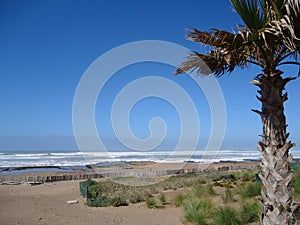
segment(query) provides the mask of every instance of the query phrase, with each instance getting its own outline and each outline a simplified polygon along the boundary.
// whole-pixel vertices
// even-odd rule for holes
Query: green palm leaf
[[[238,27],[237,33],[232,33],[224,30],[212,29],[208,31],[201,31],[195,28],[189,31],[186,36],[188,40],[210,47],[212,50],[205,54],[198,52],[192,52],[179,67],[175,72],[175,74],[183,73],[189,71],[193,71],[199,74],[205,74],[212,73],[219,77],[225,73],[234,71],[235,67],[245,68],[250,62],[263,68],[264,72],[269,73],[273,73],[277,70],[276,67],[283,64],[282,61],[289,57],[293,56],[297,58],[300,48],[300,16],[300,0],[294,0],[231,0],[236,11],[241,17],[246,25]],[[208,66],[209,70],[203,67],[204,63]]]
[[[262,6],[259,2],[258,0],[231,0],[232,3],[236,11],[241,17],[246,25],[250,30],[258,30],[264,27],[267,21],[265,13]]]

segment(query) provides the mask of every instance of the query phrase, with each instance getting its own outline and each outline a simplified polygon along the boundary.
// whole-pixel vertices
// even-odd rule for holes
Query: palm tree
[[[300,0],[231,0],[232,5],[246,25],[238,26],[237,32],[233,33],[222,30],[214,29],[204,32],[194,28],[188,32],[187,36],[189,40],[209,46],[212,50],[204,54],[197,52],[192,52],[178,68],[174,74],[179,74],[190,71],[194,71],[201,75],[207,75],[211,73],[218,77],[228,72],[232,72],[237,67],[245,68],[250,64],[254,64],[262,68],[262,74],[257,75],[252,83],[259,87],[257,99],[262,103],[262,111],[252,110],[260,115],[263,126],[262,140],[259,142],[258,149],[262,153],[260,177],[263,183],[263,187],[260,199],[263,205],[263,209],[261,213],[261,225],[268,225],[275,224],[279,225],[288,224],[297,224],[295,214],[299,204],[293,201],[293,189],[291,182],[294,176],[290,166],[292,159],[288,151],[295,145],[288,138],[286,119],[284,112],[284,103],[288,98],[285,88],[286,84],[296,78],[292,77],[284,77],[282,71],[278,69],[281,65],[288,64],[300,65],[297,59],[300,52]],[[210,70],[203,66],[204,61]]]

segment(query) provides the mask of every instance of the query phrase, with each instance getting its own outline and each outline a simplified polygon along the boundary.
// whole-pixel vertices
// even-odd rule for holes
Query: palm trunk
[[[261,225],[286,225],[297,224],[295,217],[295,212],[298,208],[297,204],[293,202],[293,189],[291,182],[294,176],[290,166],[293,157],[289,155],[289,150],[295,145],[287,140],[289,135],[286,131],[287,126],[284,111],[284,103],[287,99],[287,93],[283,94],[285,86],[292,78],[283,79],[281,76],[281,71],[277,71],[274,75],[261,75],[252,82],[260,88],[258,98],[262,103],[262,111],[254,111],[261,115],[263,126],[263,131],[262,140],[259,144],[258,149],[262,152],[261,165],[261,172],[260,177],[263,183],[263,186],[261,194],[261,201],[263,205],[263,209],[261,215]]]

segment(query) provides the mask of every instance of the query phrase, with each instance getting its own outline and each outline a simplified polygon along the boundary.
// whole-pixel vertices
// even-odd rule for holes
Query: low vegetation
[[[161,195],[160,193],[159,200],[162,205],[165,205],[167,202],[165,194],[162,193]]]
[[[259,214],[261,210],[261,206],[262,207],[258,200],[252,198],[250,199],[249,199],[242,201],[242,205],[240,213],[242,224],[252,223],[258,221],[259,221]]]
[[[223,197],[223,203],[226,204],[231,202],[235,202],[233,190],[229,188],[226,188],[225,193],[225,195]]]
[[[242,223],[240,219],[239,213],[236,209],[226,206],[222,207],[221,207],[216,210],[213,217],[213,224],[216,225],[242,225]]]
[[[255,179],[251,178],[251,172],[253,175],[255,171],[250,172],[244,175],[242,174],[215,174],[210,177],[212,177],[211,182],[204,184],[198,184],[193,186],[184,194],[179,194],[175,197],[174,204],[176,206],[183,206],[184,212],[184,220],[193,224],[216,225],[243,225],[251,223],[258,224],[259,219],[260,205],[259,201],[255,197],[260,195],[261,185],[260,183],[255,182]]]
[[[239,193],[242,199],[252,198],[260,195],[261,193],[261,187],[262,187],[261,183],[245,183],[239,187]]]
[[[189,224],[216,225],[234,225],[259,224],[259,214],[261,210],[261,205],[257,198],[261,192],[262,184],[256,180],[254,174],[258,171],[248,171],[244,173],[219,173],[204,175],[189,174],[173,176],[157,184],[145,186],[128,186],[116,183],[110,180],[98,182],[92,182],[88,189],[88,197],[86,203],[87,205],[96,207],[117,206],[124,206],[140,202],[144,202],[148,208],[155,209],[173,206],[183,208],[183,220]],[[293,182],[295,199],[300,200],[300,173],[297,169]],[[179,190],[174,192],[165,190]]]
[[[184,207],[184,215],[185,219],[189,222],[192,222],[198,224],[207,224],[208,220],[209,219],[211,215],[212,203],[211,199],[207,198],[202,199],[198,198],[194,198],[186,201],[185,200]]]
[[[183,194],[181,193],[177,195],[176,196],[174,200],[174,203],[175,207],[179,207],[183,205],[184,199],[187,197]]]
[[[132,186],[120,184],[119,180],[124,181],[124,179],[127,179],[126,182],[134,181],[135,178],[115,178],[118,182],[115,180],[106,180],[98,182],[92,181],[88,187],[88,191],[86,205],[94,207],[121,206],[127,204],[135,204],[140,202],[144,202],[151,197],[155,195],[159,195],[159,202],[163,205],[167,204],[166,197],[163,192],[167,190],[177,190],[175,189],[190,187],[197,184],[205,184],[206,182],[204,177],[199,175],[191,174],[185,174],[183,175],[178,175],[170,177],[166,179],[161,182],[151,185],[143,186]],[[209,187],[207,187],[207,192],[211,191]],[[118,201],[114,200],[118,198]],[[118,204],[114,203],[117,202]]]
[[[158,205],[155,199],[153,198],[147,198],[146,200],[146,204],[147,208],[152,208],[153,209],[158,208]]]

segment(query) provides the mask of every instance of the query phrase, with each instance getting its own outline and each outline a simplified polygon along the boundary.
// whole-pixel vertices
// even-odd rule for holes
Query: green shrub
[[[97,197],[98,193],[96,189],[92,189],[92,188],[88,190],[89,195],[88,196],[93,198]]]
[[[94,198],[97,197],[100,190],[100,188],[98,184],[93,183],[93,184],[88,187],[89,196]]]
[[[132,193],[128,198],[129,202],[133,204],[139,203],[140,202],[144,202],[146,199],[147,198],[140,193]]]
[[[211,184],[195,184],[197,185],[193,185],[191,190],[188,194],[188,198],[192,198],[190,199],[197,198],[202,198],[204,196],[211,196],[215,195],[215,192],[213,188],[214,186]]]
[[[241,210],[240,215],[241,213],[241,221],[242,219],[243,224],[256,222],[259,221],[260,217],[261,206],[258,200],[253,199],[250,199],[243,201]]]
[[[127,206],[128,204],[124,198],[118,196],[113,198],[110,200],[110,205],[116,207],[123,206]]]
[[[298,222],[300,221],[300,210],[299,209],[295,212],[295,216]]]
[[[229,207],[222,207],[224,208],[220,208],[214,213],[213,220],[213,225],[242,225],[242,223],[240,220],[238,212],[236,210]]]
[[[223,196],[223,201],[225,204],[230,202],[234,202],[235,200],[234,201],[234,196],[231,189],[227,188],[226,187],[225,196]]]
[[[181,193],[175,196],[175,198],[174,203],[175,207],[180,207],[183,203],[184,199],[186,198],[184,194]]]
[[[211,183],[207,183],[209,184],[204,185],[205,189],[204,188],[205,192],[206,193],[211,196],[215,195],[216,194],[213,188],[214,187]]]
[[[131,182],[136,182],[134,177],[123,177],[113,178],[113,181],[108,179],[104,181],[98,182],[94,181],[89,183],[87,197],[92,199],[87,200],[87,205],[94,206],[98,206],[111,205],[107,203],[116,197],[122,196],[123,200],[129,203],[136,203],[144,201],[148,198],[164,190],[176,189],[180,187],[190,187],[196,184],[201,184],[205,183],[205,178],[196,174],[183,174],[181,175],[176,175],[172,176],[167,179],[155,184],[146,186],[134,186],[126,185],[118,183],[119,182],[125,181],[126,183]],[[139,179],[138,182],[142,182]]]
[[[245,171],[242,175],[242,177],[241,177],[243,181],[251,181],[253,178],[253,176],[246,172]]]
[[[294,172],[294,178],[292,182],[292,185],[294,189],[294,196],[296,200],[300,200],[300,174],[299,170],[298,170]]]
[[[242,199],[248,198],[252,198],[260,195],[261,194],[261,190],[262,184],[258,183],[248,183],[244,185],[242,185],[239,189],[239,193]]]
[[[292,170],[296,172],[299,171],[300,167],[300,163],[298,162],[293,162],[291,165],[291,169],[294,169]]]
[[[197,185],[193,185],[191,189],[188,193],[188,196],[187,197],[191,199],[199,198],[204,195],[204,190],[203,185],[199,184],[195,184]]]
[[[207,220],[210,218],[212,206],[212,203],[210,199],[201,199],[195,198],[197,199],[190,199],[185,201],[184,206],[184,215],[185,219],[189,222],[192,222],[200,225],[207,224]]]
[[[102,196],[98,196],[94,198],[88,198],[86,201],[86,205],[90,206],[91,207],[106,207],[110,205],[110,202],[106,197]]]
[[[212,181],[216,181],[229,180],[236,180],[236,178],[234,174],[228,173],[215,173],[211,175],[210,174],[210,179],[211,177]]]
[[[88,198],[86,201],[86,205],[93,207],[103,207],[112,206],[116,207],[123,206],[127,206],[128,204],[125,199],[119,196],[113,197],[111,198],[103,196],[98,196],[94,198]]]
[[[156,208],[158,207],[157,204],[156,200],[153,198],[147,198],[146,200],[146,204],[147,208],[153,208],[151,209]]]
[[[159,199],[162,205],[165,205],[167,203],[166,198],[166,196],[162,193],[159,197]]]

